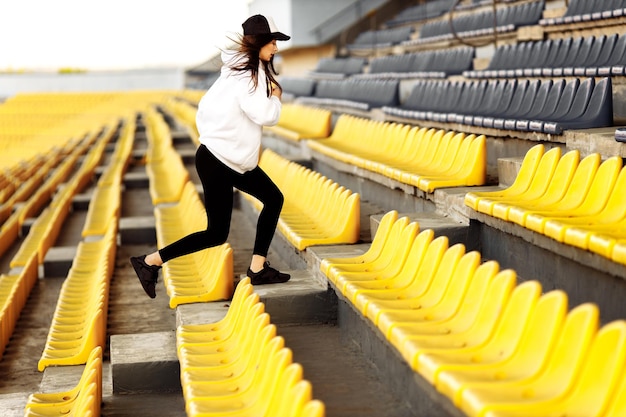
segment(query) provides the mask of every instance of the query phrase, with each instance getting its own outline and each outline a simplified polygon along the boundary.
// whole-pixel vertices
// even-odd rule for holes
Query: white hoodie
[[[200,142],[204,145],[223,163],[237,172],[242,173],[253,169],[258,165],[263,125],[275,125],[278,121],[281,109],[281,101],[275,96],[267,97],[267,84],[264,70],[260,64],[258,75],[258,85],[255,90],[250,71],[238,72],[230,69],[230,65],[237,62],[240,57],[235,51],[224,51],[222,55],[223,65],[220,76],[199,102],[196,121]]]

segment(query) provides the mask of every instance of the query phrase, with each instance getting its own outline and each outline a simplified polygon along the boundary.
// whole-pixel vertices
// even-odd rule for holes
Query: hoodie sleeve
[[[278,122],[282,106],[281,102],[277,97],[273,96],[267,97],[266,92],[267,87],[265,78],[260,72],[258,86],[255,90],[251,90],[249,85],[246,85],[242,93],[240,101],[240,106],[243,112],[255,123],[262,126],[269,126],[274,125]]]

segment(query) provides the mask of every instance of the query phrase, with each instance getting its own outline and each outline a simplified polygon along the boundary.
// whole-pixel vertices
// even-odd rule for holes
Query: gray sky
[[[225,34],[241,30],[241,24],[248,16],[248,0],[13,0],[0,0],[0,72],[8,71],[53,70],[67,68],[91,70],[148,68],[162,66],[187,67],[201,63],[216,53],[218,47],[224,45]]]

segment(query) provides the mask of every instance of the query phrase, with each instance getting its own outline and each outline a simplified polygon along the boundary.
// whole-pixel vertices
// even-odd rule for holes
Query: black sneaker
[[[263,265],[263,269],[258,272],[254,273],[249,267],[247,271],[247,276],[250,278],[252,285],[259,285],[281,283],[287,282],[290,278],[289,274],[282,273],[275,269],[270,267],[269,262],[265,262]]]
[[[138,257],[131,257],[130,261],[135,271],[146,294],[151,298],[156,298],[156,285],[158,277],[158,272],[161,268],[161,266],[149,265],[145,263],[146,254]]]

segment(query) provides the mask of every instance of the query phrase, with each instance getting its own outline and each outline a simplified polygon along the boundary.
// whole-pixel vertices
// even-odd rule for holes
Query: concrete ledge
[[[43,277],[62,277],[67,276],[77,252],[77,247],[73,246],[65,246],[61,247],[53,247],[48,250],[44,259],[43,266]]]
[[[75,211],[87,211],[92,198],[93,198],[92,193],[86,194],[88,193],[82,193],[84,194],[79,194],[75,196],[72,200],[72,209]]]
[[[149,187],[149,178],[146,172],[128,172],[124,175],[123,182],[124,186],[128,189],[147,188]]]
[[[265,311],[270,314],[271,322],[275,324],[298,324],[316,322],[334,322],[336,318],[336,301],[333,293],[328,291],[327,284],[321,285],[308,270],[292,270],[284,272],[291,274],[291,280],[283,284],[263,285],[254,287],[254,291],[259,295],[260,299],[265,305]],[[176,325],[213,323],[222,319],[226,314],[230,305],[230,301],[219,301],[215,302],[186,304],[176,307]]]
[[[111,372],[113,394],[157,392],[173,392],[181,390],[180,379],[180,369],[176,349],[176,343],[175,332],[160,332],[156,333],[121,335],[112,335],[110,339]]]
[[[30,393],[12,393],[10,394],[6,394],[0,395],[0,409],[2,412],[2,417],[24,417],[24,409],[29,397]]]
[[[431,229],[435,232],[435,237],[444,236],[448,236],[450,246],[457,243],[461,243],[467,245],[469,237],[468,236],[469,226],[452,220],[445,216],[434,213],[398,213],[399,218],[404,216],[408,217],[411,221],[417,221],[419,225],[420,231]],[[375,215],[371,216],[372,232],[374,235],[383,216],[384,215]]]
[[[153,244],[156,240],[156,224],[154,216],[140,216],[138,217],[124,217],[120,219],[119,226],[119,231],[120,239],[122,244]]]
[[[73,365],[71,366],[55,366],[47,367],[44,371],[42,380],[39,388],[39,392],[48,393],[69,391],[77,385],[81,378],[86,365]]]
[[[292,270],[284,272],[291,273],[291,279],[287,283],[270,285],[257,286],[253,289],[259,294],[261,301],[265,303],[265,309],[270,314],[272,324],[301,324],[314,322],[321,323],[335,322],[337,316],[336,305],[336,298],[333,291],[329,290],[327,283],[321,285],[309,270]]]
[[[410,409],[414,411],[415,415],[445,417],[462,417],[466,415],[456,408],[448,398],[442,395],[427,381],[417,373],[413,371],[395,348],[388,342],[377,328],[366,318],[352,307],[351,303],[338,294],[338,323],[341,330],[342,343],[357,345],[365,357],[371,361],[377,369],[381,383],[385,385],[399,397],[408,402]]]

